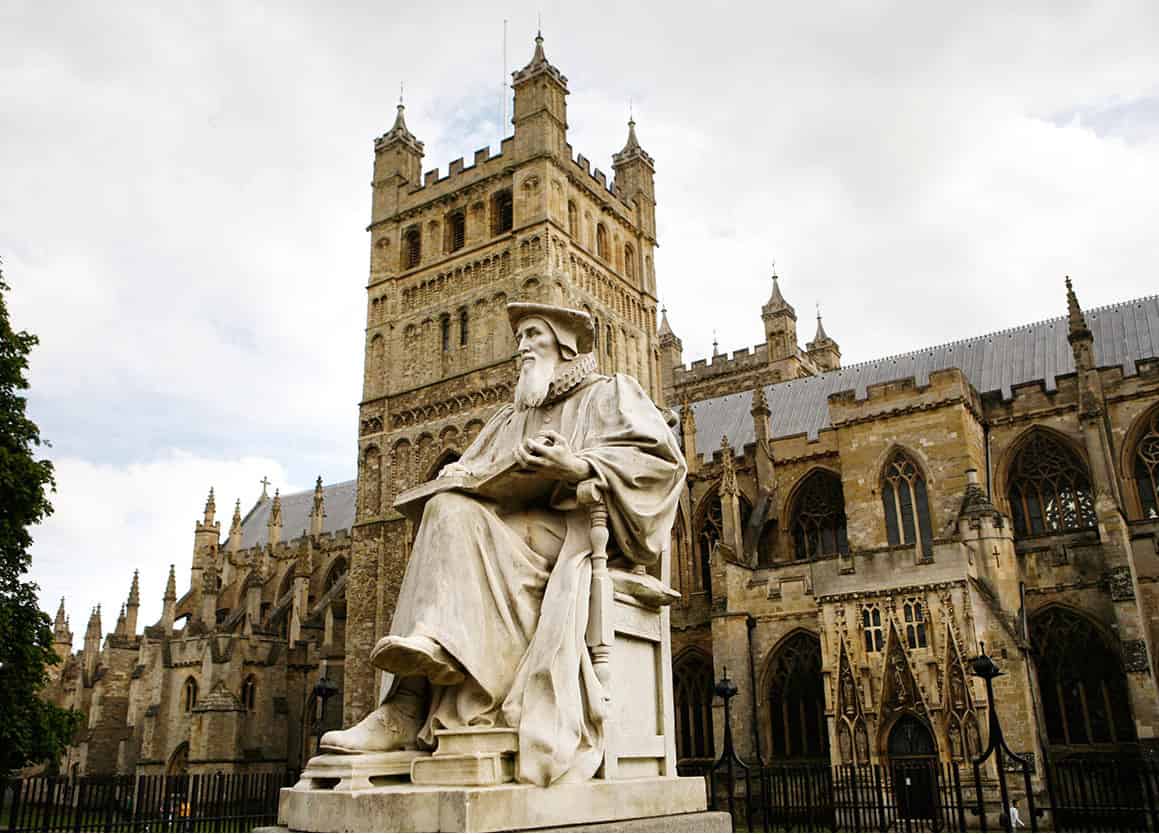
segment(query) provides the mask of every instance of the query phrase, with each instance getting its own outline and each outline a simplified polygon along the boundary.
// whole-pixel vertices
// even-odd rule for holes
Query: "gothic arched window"
[[[843,491],[840,478],[831,472],[819,470],[809,475],[801,487],[791,515],[791,529],[794,542],[794,554],[797,561],[849,553]]]
[[[929,512],[926,484],[921,471],[907,454],[898,450],[891,458],[885,468],[882,485],[882,496],[888,543],[892,546],[920,542],[921,552],[927,555],[932,553],[932,531]]]
[[[254,676],[250,674],[244,681],[242,687],[240,700],[245,709],[250,712],[254,711],[256,702],[256,680]]]
[[[402,251],[403,255],[402,269],[410,269],[418,266],[421,259],[421,230],[417,225],[411,227],[404,232]]]
[[[1037,669],[1048,737],[1051,745],[1082,746],[1136,741],[1136,737],[1129,704],[1125,675],[1121,661],[1095,626],[1087,618],[1061,607],[1053,606],[1032,618],[1030,626],[1031,640],[1038,654]]]
[[[679,657],[674,665],[673,674],[677,755],[679,760],[711,758],[714,754],[712,711],[714,688],[712,664],[706,657],[692,650]]]
[[[721,499],[718,493],[713,493],[703,506],[698,533],[698,542],[700,553],[700,568],[696,590],[711,592],[711,555],[723,535],[723,509]],[[751,506],[743,496],[738,496],[742,531],[747,524],[751,513]]]
[[[463,248],[465,243],[466,221],[466,215],[465,210],[459,210],[450,214],[447,220],[446,227],[447,233],[446,246],[448,252],[453,252]]]
[[[606,228],[602,223],[598,223],[596,229],[596,244],[597,256],[601,259],[605,261],[609,260],[608,241]]]
[[[1133,475],[1136,482],[1143,517],[1150,519],[1159,518],[1159,409],[1152,413],[1146,431],[1137,443]]]
[[[1036,431],[1018,453],[1012,467],[1008,496],[1012,512],[1016,535],[1023,536],[1094,527],[1097,523],[1089,478],[1086,468],[1077,456],[1056,439],[1041,431]]]
[[[829,747],[822,676],[821,648],[819,639],[813,634],[798,633],[784,642],[774,658],[768,679],[773,758],[777,760],[827,758]]]
[[[508,188],[495,194],[492,201],[492,218],[493,234],[499,234],[511,231],[513,227],[513,202],[512,193]]]
[[[327,574],[323,584],[322,593],[327,594],[347,572],[348,568],[346,559],[339,557],[332,565]]]
[[[634,281],[636,276],[635,259],[635,255],[633,247],[629,244],[625,244],[624,249],[624,271],[626,278],[630,281]]]
[[[192,676],[186,679],[183,690],[183,708],[186,713],[191,713],[196,705],[198,696],[198,685],[196,681]]]

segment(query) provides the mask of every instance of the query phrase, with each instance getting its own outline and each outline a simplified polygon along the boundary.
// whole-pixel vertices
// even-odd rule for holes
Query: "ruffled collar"
[[[545,406],[564,398],[580,385],[584,380],[596,370],[596,359],[592,353],[584,353],[560,364],[555,371],[546,396],[542,405]]]

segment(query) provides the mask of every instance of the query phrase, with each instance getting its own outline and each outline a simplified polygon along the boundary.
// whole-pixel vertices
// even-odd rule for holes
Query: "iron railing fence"
[[[1137,756],[1111,757],[1088,757],[1064,759],[1051,764],[1046,775],[1054,828],[1058,831],[1159,831],[1159,762]]]
[[[221,774],[82,777],[76,780],[63,777],[33,777],[0,783],[0,830],[17,832],[30,831],[63,832],[119,832],[123,831],[184,832],[246,831],[276,823],[280,788],[296,782],[296,772],[282,770],[252,773]]]

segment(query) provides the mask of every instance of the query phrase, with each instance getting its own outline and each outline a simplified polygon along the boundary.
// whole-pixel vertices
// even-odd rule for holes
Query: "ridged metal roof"
[[[350,480],[323,486],[324,513],[323,532],[329,533],[352,528],[355,518],[356,480]],[[308,533],[310,514],[312,510],[314,489],[281,496],[282,520],[281,541],[286,542]],[[273,500],[269,498],[258,501],[242,522],[241,550],[268,543],[268,522]]]
[[[931,372],[959,367],[980,394],[999,391],[1004,399],[1011,399],[1014,385],[1041,380],[1048,391],[1056,390],[1056,377],[1075,372],[1066,318],[1062,316],[994,333],[848,366],[829,373],[766,386],[774,438],[805,434],[815,440],[821,430],[831,425],[827,397],[840,391],[853,390],[858,400],[866,399],[867,386],[913,377],[919,386],[926,385]],[[1137,360],[1159,356],[1159,294],[1085,311],[1085,316],[1094,338],[1094,355],[1099,367],[1121,366],[1125,376],[1135,375]],[[752,393],[748,391],[691,403],[697,427],[696,442],[698,453],[710,458],[726,434],[735,452],[756,440],[750,412]]]

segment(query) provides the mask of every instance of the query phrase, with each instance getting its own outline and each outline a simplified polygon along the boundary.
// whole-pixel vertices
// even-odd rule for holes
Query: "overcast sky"
[[[1063,314],[1063,274],[1071,274],[1084,307],[1155,293],[1159,266],[1159,3],[1051,3],[1034,4],[862,3],[697,4],[694,15],[667,3],[524,4],[6,3],[0,10],[0,249],[14,323],[42,338],[32,358],[30,407],[57,467],[56,513],[35,534],[33,573],[50,614],[65,594],[78,642],[92,605],[104,603],[104,630],[111,630],[134,568],[141,569],[143,624],[157,619],[167,566],[176,562],[181,593],[187,588],[193,525],[213,484],[224,529],[236,498],[251,507],[265,475],[285,492],[353,477],[361,374],[372,141],[389,127],[403,82],[409,127],[426,145],[428,170],[500,139],[504,17],[508,18],[507,70],[526,64],[540,11],[547,55],[569,79],[569,135],[575,150],[609,173],[633,101],[640,141],[657,161],[658,285],[689,362],[710,352],[714,328],[725,352],[758,343],[773,258],[787,299],[798,309],[801,342],[812,338],[816,302],[847,364]]]

